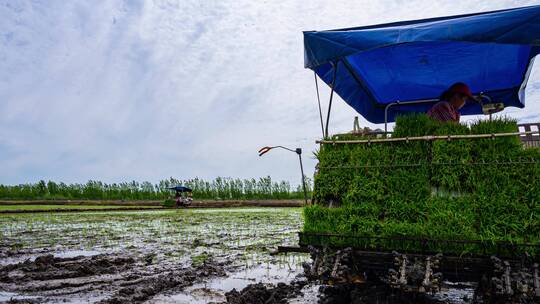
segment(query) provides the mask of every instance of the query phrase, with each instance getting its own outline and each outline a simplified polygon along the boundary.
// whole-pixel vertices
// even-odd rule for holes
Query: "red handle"
[[[269,147],[267,146],[262,148],[257,152],[259,152],[259,156],[261,156],[266,153],[272,149],[272,147]]]

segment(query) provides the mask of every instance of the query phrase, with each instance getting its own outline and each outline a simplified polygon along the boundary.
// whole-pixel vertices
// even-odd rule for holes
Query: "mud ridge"
[[[307,283],[306,281],[295,281],[290,284],[280,283],[276,283],[278,285],[258,283],[249,285],[240,291],[234,289],[225,294],[227,301],[224,303],[241,304],[283,304],[288,303],[288,299],[290,299],[302,295],[301,290]]]
[[[88,257],[61,258],[55,257],[51,254],[36,257],[35,261],[27,260],[21,263],[8,265],[0,268],[0,282],[7,283],[14,283],[18,284],[30,281],[39,281],[83,277],[94,275],[115,273],[123,270],[135,263],[134,259],[130,257],[112,257],[105,255],[99,255]]]
[[[154,296],[169,289],[174,289],[178,290],[214,276],[226,276],[224,264],[208,260],[198,267],[182,267],[182,265],[152,265],[145,257],[135,258],[128,256],[111,255],[81,256],[69,258],[59,258],[49,254],[39,256],[34,260],[27,260],[23,262],[0,267],[0,290],[17,293],[23,299],[12,299],[9,303],[33,303],[41,301],[32,297],[33,293],[45,298],[75,294],[83,300],[86,296],[100,298],[99,303],[140,303],[150,299]]]

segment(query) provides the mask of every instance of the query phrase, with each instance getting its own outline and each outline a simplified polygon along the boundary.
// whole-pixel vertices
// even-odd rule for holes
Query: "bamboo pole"
[[[315,142],[318,144],[369,144],[373,143],[394,142],[424,141],[445,140],[473,139],[492,138],[515,136],[519,136],[536,134],[540,135],[540,131],[530,131],[526,132],[499,133],[485,134],[461,135],[445,135],[437,136],[433,135],[413,137],[396,138],[374,139],[352,140],[319,140]]]

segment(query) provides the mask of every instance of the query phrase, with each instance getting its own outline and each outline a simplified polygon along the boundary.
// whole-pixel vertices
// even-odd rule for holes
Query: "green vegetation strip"
[[[183,185],[192,189],[194,198],[200,200],[230,200],[235,199],[248,200],[271,199],[303,199],[303,191],[300,184],[293,188],[288,181],[273,181],[268,175],[267,177],[247,179],[224,178],[220,177],[210,181],[206,181],[198,178],[183,180],[172,178],[163,180],[156,184],[145,182],[140,183],[135,181],[129,182],[108,184],[100,181],[89,181],[84,184],[68,184],[42,180],[37,183],[31,183],[16,185],[0,185],[0,199],[5,200],[132,200],[163,200],[172,196],[173,192],[168,188],[179,185]],[[307,177],[307,191],[311,192],[312,181]]]
[[[119,210],[134,210],[157,209],[161,209],[160,207],[150,206],[114,206],[92,205],[0,205],[0,213],[15,213],[22,212],[20,213],[33,212],[53,212],[60,211],[58,212],[77,211],[95,211],[104,210],[108,211]]]
[[[314,189],[315,205],[304,209],[304,232],[317,233],[334,233],[364,237],[360,240],[334,238],[309,241],[338,245],[352,245],[369,248],[420,250],[420,244],[413,242],[405,243],[384,238],[422,238],[441,241],[428,244],[428,250],[462,254],[484,254],[497,253],[500,249],[496,242],[540,244],[540,149],[523,149],[518,136],[498,138],[425,142],[394,142],[371,145],[346,144],[342,145],[324,144],[317,154],[319,161],[319,171],[315,178]],[[398,118],[393,136],[398,137],[424,136],[428,135],[509,133],[517,130],[516,122],[509,119],[476,122],[470,127],[460,124],[435,122],[424,115],[414,115]],[[527,253],[538,254],[534,246],[513,248],[509,254]],[[456,244],[444,240],[463,240],[480,241],[480,244]],[[352,135],[340,136],[339,140],[366,139]]]
[[[114,200],[0,200],[0,205],[71,205],[94,206],[135,206],[161,206],[163,202],[162,200],[149,201],[141,200],[134,201]]]

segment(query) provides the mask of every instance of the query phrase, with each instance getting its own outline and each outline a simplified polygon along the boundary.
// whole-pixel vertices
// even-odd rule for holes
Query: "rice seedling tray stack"
[[[374,143],[368,144],[323,144],[317,154],[319,162],[314,182],[313,205],[304,208],[304,226],[300,244],[343,246],[389,251],[394,250],[417,252],[440,252],[452,254],[516,256],[525,253],[538,255],[540,246],[540,150],[535,148],[524,149],[518,136],[492,138]],[[423,114],[399,117],[392,136],[398,138],[429,135],[452,135],[485,134],[517,132],[516,121],[505,118],[477,122],[469,126],[459,124],[435,122]],[[333,140],[360,139],[352,135],[341,135]]]

